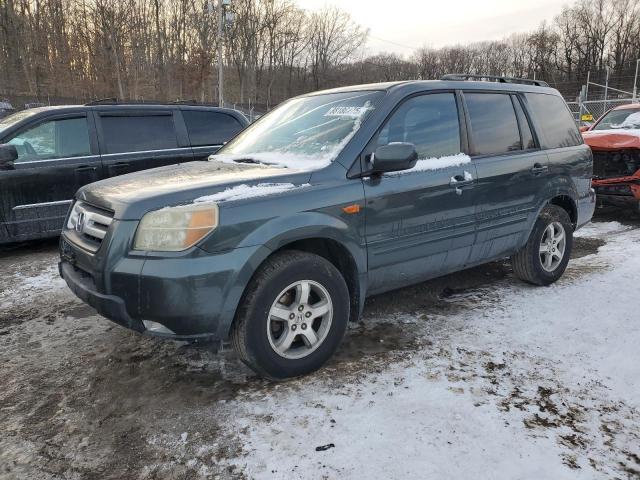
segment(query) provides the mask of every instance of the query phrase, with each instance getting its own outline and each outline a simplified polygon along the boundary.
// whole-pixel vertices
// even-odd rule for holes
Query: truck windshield
[[[380,91],[355,91],[316,95],[296,98],[286,102],[251,125],[220,150],[211,160],[215,160],[272,164],[295,168],[319,168],[332,162],[359,128],[362,122],[374,109],[384,92]]]
[[[613,110],[603,117],[601,121],[594,127],[594,130],[623,129],[640,129],[640,108],[636,109],[631,109]]]

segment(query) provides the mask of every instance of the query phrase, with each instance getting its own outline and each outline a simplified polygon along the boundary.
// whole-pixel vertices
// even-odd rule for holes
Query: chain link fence
[[[632,99],[610,99],[605,102],[604,100],[598,100],[579,102],[567,102],[577,124],[581,126],[584,125],[590,125],[593,123],[607,111],[618,106],[632,103]],[[593,120],[581,120],[581,115],[592,115]]]

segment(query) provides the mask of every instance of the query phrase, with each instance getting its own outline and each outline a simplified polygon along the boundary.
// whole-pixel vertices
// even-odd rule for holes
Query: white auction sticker
[[[369,107],[365,106],[360,107],[354,106],[335,106],[330,108],[324,116],[337,117],[342,117],[359,118],[363,116],[367,111]]]

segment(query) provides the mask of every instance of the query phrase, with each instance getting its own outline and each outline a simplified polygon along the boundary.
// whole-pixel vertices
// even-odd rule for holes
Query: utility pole
[[[224,82],[223,53],[223,44],[224,22],[224,10],[225,0],[218,0],[218,28],[217,32],[218,54],[218,107],[224,107],[224,103],[223,86]]]
[[[636,67],[634,79],[633,98],[632,102],[636,104],[637,98],[637,83],[639,70],[640,62],[640,58],[638,58],[636,63]]]
[[[607,65],[606,70],[606,80],[605,85],[604,104],[604,113],[606,113],[607,109],[607,98],[608,94],[609,76],[609,68]]]
[[[590,81],[590,69],[587,73],[587,79],[585,95],[585,101],[588,101],[588,97]]]

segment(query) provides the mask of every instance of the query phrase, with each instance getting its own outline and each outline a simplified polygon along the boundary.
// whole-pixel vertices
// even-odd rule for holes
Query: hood
[[[139,220],[146,212],[169,206],[189,203],[198,198],[215,194],[238,185],[262,182],[267,178],[269,183],[291,182],[295,184],[308,182],[311,172],[303,172],[288,168],[282,168],[251,164],[231,164],[212,161],[197,161],[137,172],[107,179],[85,186],[78,191],[76,198],[116,212],[114,218],[122,220]]]
[[[583,137],[586,144],[590,146],[593,150],[600,151],[606,151],[624,149],[631,149],[635,148],[640,149],[640,129],[610,129],[608,130],[595,130],[583,132]]]

